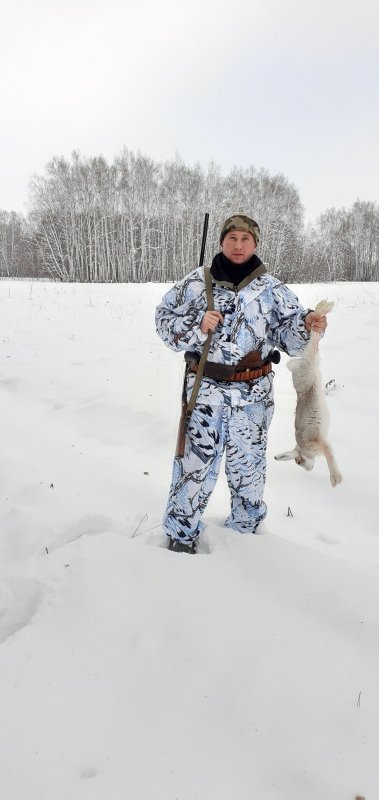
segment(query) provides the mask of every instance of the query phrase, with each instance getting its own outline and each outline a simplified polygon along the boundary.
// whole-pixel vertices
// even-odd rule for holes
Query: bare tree
[[[209,211],[211,220],[206,256],[207,262],[219,247],[218,236],[221,223],[229,215],[238,211],[252,216],[261,226],[260,256],[271,272],[281,280],[292,282],[315,280],[377,280],[379,213],[376,204],[357,201],[350,210],[327,209],[315,225],[304,228],[303,209],[298,191],[282,174],[271,175],[264,169],[234,167],[228,175],[223,176],[218,165],[212,161],[204,171],[199,164],[189,166],[178,156],[171,161],[160,163],[125,148],[110,166],[103,157],[85,158],[74,151],[70,160],[54,157],[48,165],[44,175],[34,176],[31,183],[31,204],[28,220],[2,212],[0,219],[0,274],[19,274],[22,269],[66,281],[165,281],[178,279],[197,265],[204,213]]]

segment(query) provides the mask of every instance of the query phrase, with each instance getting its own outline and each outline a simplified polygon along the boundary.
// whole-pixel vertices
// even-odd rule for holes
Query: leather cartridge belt
[[[258,367],[250,367],[244,366],[238,371],[238,365],[229,365],[214,363],[216,362],[206,361],[204,369],[204,376],[208,377],[216,381],[249,381],[257,379],[267,375],[272,371],[272,365],[271,361]],[[188,365],[188,371],[196,374],[198,367],[198,363],[192,363]]]

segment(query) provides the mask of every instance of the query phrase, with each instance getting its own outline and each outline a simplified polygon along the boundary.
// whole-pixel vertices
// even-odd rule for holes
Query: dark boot
[[[196,542],[194,541],[190,543],[182,542],[181,540],[173,539],[169,536],[169,544],[168,549],[174,552],[181,553],[196,554]]]

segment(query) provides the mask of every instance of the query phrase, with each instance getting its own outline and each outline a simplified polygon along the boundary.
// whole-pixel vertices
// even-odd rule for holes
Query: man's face
[[[230,231],[224,238],[221,246],[223,254],[231,261],[236,264],[241,264],[247,261],[254,253],[256,249],[256,244],[253,235],[248,232],[235,230],[237,231]]]

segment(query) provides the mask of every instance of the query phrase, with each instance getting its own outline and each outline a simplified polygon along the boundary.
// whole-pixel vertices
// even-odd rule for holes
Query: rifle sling
[[[203,376],[205,364],[206,363],[212,336],[212,331],[208,331],[207,338],[204,344],[191,394],[187,408],[185,427],[187,429],[191,415],[195,406],[200,384]],[[212,277],[210,271],[210,267],[204,267],[205,284],[207,300],[207,310],[210,311],[214,310],[214,302],[212,284]]]

